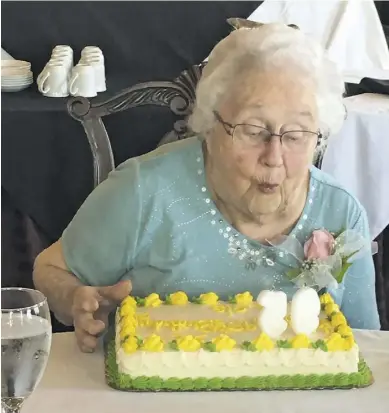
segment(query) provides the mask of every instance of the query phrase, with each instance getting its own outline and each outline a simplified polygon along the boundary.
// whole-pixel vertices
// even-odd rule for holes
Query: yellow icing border
[[[166,348],[184,351],[197,351],[201,348],[211,351],[227,351],[236,348],[236,341],[228,336],[228,332],[247,331],[254,331],[257,326],[255,321],[235,321],[226,323],[220,320],[210,320],[186,321],[182,320],[160,321],[150,320],[149,314],[136,314],[136,308],[141,305],[147,307],[157,307],[161,305],[171,305],[184,306],[190,302],[186,294],[182,290],[168,296],[165,302],[161,300],[158,294],[154,293],[142,300],[129,296],[122,303],[120,307],[120,336],[125,353],[131,353],[138,350],[156,352],[162,351]],[[325,339],[312,343],[307,336],[301,334],[295,336],[288,340],[282,340],[274,341],[263,332],[251,342],[247,341],[242,344],[243,349],[249,351],[267,351],[277,347],[282,348],[320,348],[326,351],[348,351],[355,345],[353,334],[343,314],[328,292],[320,296],[320,303],[328,318],[320,320],[319,329],[330,335]],[[251,294],[247,292],[234,295],[229,304],[219,301],[219,297],[213,291],[200,296],[195,302],[204,305],[209,305],[215,312],[239,312],[244,311],[256,304]],[[173,331],[178,331],[193,327],[201,333],[218,332],[219,336],[206,343],[203,335],[196,336],[190,335],[178,337],[170,342],[164,342],[159,335],[154,333],[143,340],[137,337],[136,331],[138,327],[150,327],[157,332],[161,328],[169,328]]]

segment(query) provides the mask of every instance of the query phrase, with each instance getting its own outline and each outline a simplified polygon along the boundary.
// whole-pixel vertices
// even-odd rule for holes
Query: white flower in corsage
[[[273,246],[282,251],[293,256],[298,261],[298,267],[290,269],[286,274],[291,281],[299,287],[312,287],[318,290],[328,287],[337,288],[342,281],[348,269],[352,264],[356,260],[367,253],[371,253],[371,244],[369,240],[365,239],[355,230],[346,230],[334,235],[324,229],[314,231],[309,239],[305,242],[304,247],[295,237],[289,236],[285,236],[279,244]]]

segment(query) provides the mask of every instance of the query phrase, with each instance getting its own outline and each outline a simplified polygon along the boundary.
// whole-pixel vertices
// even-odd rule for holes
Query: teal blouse
[[[238,232],[225,220],[212,200],[206,184],[201,140],[195,137],[163,146],[145,155],[130,159],[121,165],[100,185],[89,196],[63,234],[62,240],[65,260],[68,267],[84,284],[97,286],[114,284],[123,279],[131,279],[134,294],[143,296],[155,291],[162,295],[181,290],[192,296],[211,291],[215,292],[223,299],[238,292],[249,291],[255,296],[263,289],[283,290],[291,297],[296,288],[284,273],[290,269],[293,258],[272,246],[264,246]],[[290,235],[295,237],[303,244],[315,229],[325,228],[333,233],[344,229],[355,229],[370,240],[367,218],[365,211],[359,202],[332,178],[313,166],[310,171],[310,181],[309,192],[304,210]],[[380,329],[375,293],[375,275],[372,256],[368,254],[355,262],[348,271],[342,283],[336,290],[330,291],[348,319],[353,328]]]

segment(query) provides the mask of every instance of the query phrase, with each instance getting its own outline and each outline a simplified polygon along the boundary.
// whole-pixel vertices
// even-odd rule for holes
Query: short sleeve
[[[372,254],[367,254],[355,261],[346,274],[344,281],[344,293],[342,303],[342,310],[352,328],[378,330],[380,329],[380,322],[377,305],[375,286],[375,269],[373,261]],[[363,207],[353,227],[366,239],[370,241],[370,236],[367,216]]]
[[[119,281],[130,269],[136,255],[137,243],[141,213],[141,199],[139,180],[139,161],[135,158],[127,161],[121,165],[114,171],[110,173],[109,177],[96,188],[88,197],[64,232],[61,239],[65,261],[70,271],[78,277],[83,284],[95,286],[112,285]]]

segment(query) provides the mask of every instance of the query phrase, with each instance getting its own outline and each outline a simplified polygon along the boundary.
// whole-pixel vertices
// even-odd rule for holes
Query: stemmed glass
[[[1,288],[1,396],[3,413],[19,413],[25,399],[32,393],[42,378],[47,362],[50,350],[52,333],[51,326],[50,313],[46,298],[43,294],[36,290],[21,288]]]

